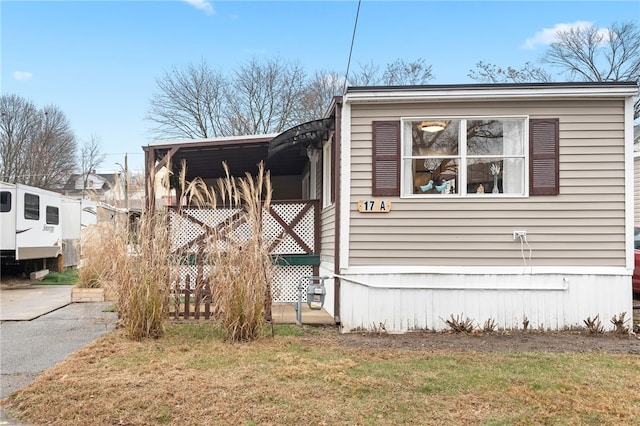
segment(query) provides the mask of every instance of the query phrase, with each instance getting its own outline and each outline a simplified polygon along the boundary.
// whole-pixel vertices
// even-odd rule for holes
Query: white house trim
[[[576,267],[554,266],[532,267],[528,266],[512,267],[498,267],[492,266],[488,267],[468,266],[470,267],[458,266],[382,266],[369,265],[365,266],[353,266],[346,268],[342,268],[341,275],[359,275],[363,274],[372,275],[401,274],[424,274],[447,275],[530,275],[556,274],[577,275],[631,275],[633,271],[623,267]]]
[[[625,215],[626,241],[626,261],[627,269],[633,271],[635,262],[634,257],[634,220],[635,216],[634,209],[634,174],[635,170],[634,163],[634,97],[628,96],[625,102],[625,121],[624,136],[625,158]]]
[[[351,160],[351,108],[349,104],[344,101],[342,111],[342,130],[340,160],[341,165],[340,182],[340,217],[336,219],[340,221],[339,251],[340,267],[346,269],[349,265],[349,247],[350,211],[351,207],[350,198]]]
[[[396,91],[386,89],[380,90],[372,89],[365,91],[352,91],[343,96],[345,106],[349,102],[371,102],[382,101],[387,102],[394,101],[411,102],[409,101],[424,102],[451,100],[494,100],[517,99],[562,98],[579,98],[583,96],[610,98],[622,96],[633,96],[637,95],[637,87],[619,85],[599,86],[569,85],[555,86],[551,85],[539,86],[524,86],[520,85],[516,87],[500,87],[488,88],[484,87],[470,88],[455,88],[439,87],[410,90],[400,90]]]

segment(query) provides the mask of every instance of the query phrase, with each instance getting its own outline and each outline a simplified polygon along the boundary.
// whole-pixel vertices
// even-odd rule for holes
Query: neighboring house
[[[254,170],[258,159],[263,159],[272,173],[275,199],[319,199],[320,212],[316,227],[320,264],[313,267],[313,275],[329,275],[325,308],[346,331],[386,328],[388,332],[446,329],[451,316],[472,319],[479,326],[491,319],[501,328],[560,329],[583,326],[585,318],[598,316],[607,328],[612,316],[632,312],[631,276],[633,268],[633,100],[638,91],[635,83],[554,83],[550,84],[522,84],[377,87],[351,87],[334,102],[325,119],[306,123],[274,137],[253,137],[157,144],[146,146],[148,171],[165,164],[168,158],[186,160],[189,179],[196,176],[214,179],[222,160],[232,161],[235,175]]]
[[[85,185],[85,174],[72,174],[62,189],[64,195],[76,198],[95,198],[99,201],[105,202],[109,199],[113,199],[113,189],[118,185],[119,177],[118,173],[101,174],[93,172],[88,174]]]
[[[135,175],[130,175],[128,184],[125,185],[124,178],[124,174],[119,172],[111,173],[97,173],[93,172],[88,175],[85,187],[84,174],[72,174],[64,186],[61,191],[64,195],[75,198],[82,199],[82,198],[95,200],[117,208],[138,211],[142,210],[145,191],[140,177]]]

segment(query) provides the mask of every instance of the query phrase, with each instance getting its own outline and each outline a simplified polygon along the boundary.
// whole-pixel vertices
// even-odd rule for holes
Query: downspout
[[[334,251],[334,320],[336,325],[340,325],[340,289],[341,285],[339,276],[341,271],[340,258],[340,229],[341,205],[340,201],[341,197],[341,189],[340,170],[341,159],[342,109],[342,97],[336,97],[335,102],[335,122],[334,145],[332,151],[333,159],[335,166],[333,171],[335,212]]]

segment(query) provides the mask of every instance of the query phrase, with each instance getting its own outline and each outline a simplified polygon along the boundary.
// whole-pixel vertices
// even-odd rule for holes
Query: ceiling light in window
[[[421,123],[420,127],[422,131],[424,131],[432,133],[441,131],[445,129],[447,125],[448,124],[444,121],[425,121]]]

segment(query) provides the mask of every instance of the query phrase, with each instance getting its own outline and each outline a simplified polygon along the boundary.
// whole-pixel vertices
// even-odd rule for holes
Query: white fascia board
[[[341,130],[340,175],[340,217],[335,219],[340,221],[339,250],[339,263],[341,268],[349,267],[349,259],[350,216],[351,170],[351,105],[343,102],[341,122]]]
[[[635,178],[634,155],[634,98],[630,97],[625,100],[625,118],[624,137],[625,159],[625,231],[626,264],[628,269],[633,269],[635,261],[634,256],[634,221],[635,215],[634,208],[635,186],[634,182]]]
[[[637,87],[557,87],[520,88],[485,88],[469,89],[471,88],[432,90],[412,90],[380,91],[376,90],[359,92],[348,92],[343,97],[344,103],[369,102],[409,102],[455,100],[502,99],[522,99],[557,98],[607,97],[611,98],[636,96],[638,92]]]
[[[272,133],[270,134],[257,135],[235,136],[209,138],[193,139],[171,140],[162,140],[150,142],[147,146],[152,147],[160,146],[183,145],[212,142],[226,142],[241,141],[262,140],[266,138],[273,139],[281,133]]]

